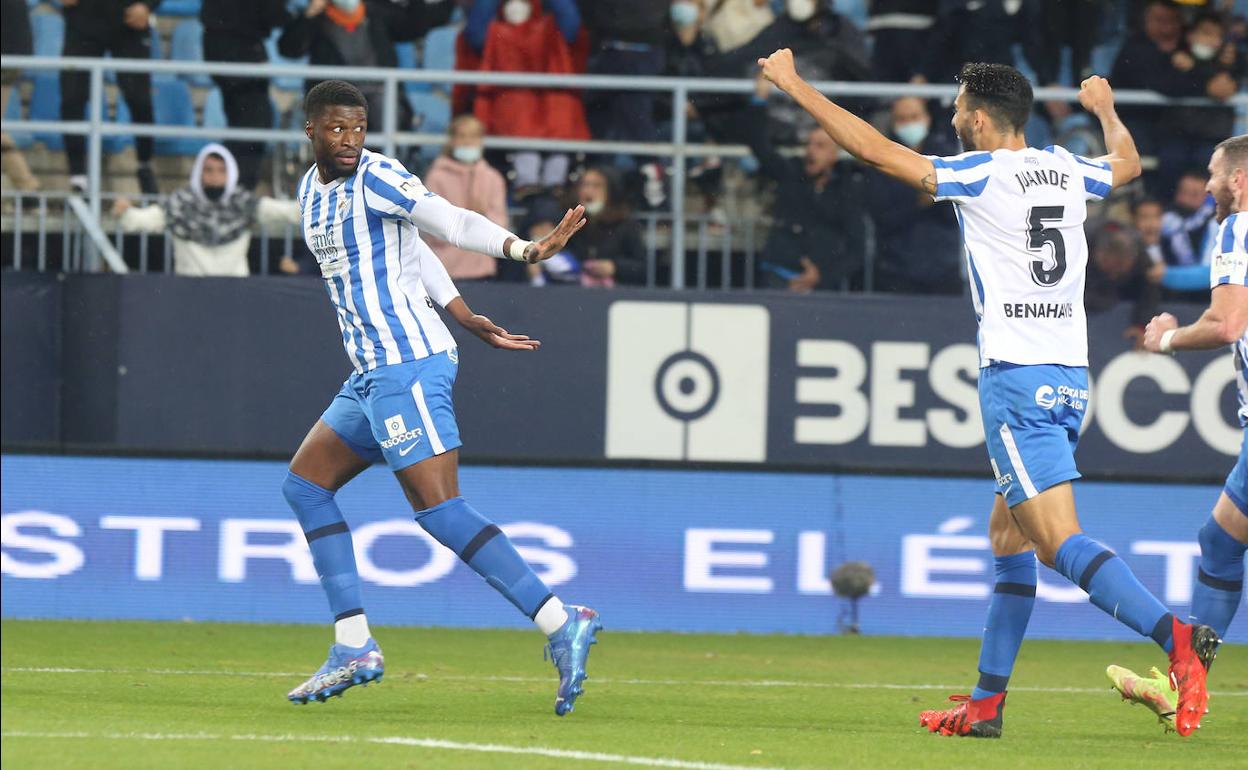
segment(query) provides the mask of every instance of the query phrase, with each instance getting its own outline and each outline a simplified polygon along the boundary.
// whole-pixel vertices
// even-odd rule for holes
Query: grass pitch
[[[449,768],[602,768],[640,766],[734,770],[738,768],[1001,768],[1248,767],[1248,651],[1225,647],[1211,677],[1211,713],[1193,739],[1164,734],[1149,711],[1121,703],[1102,673],[1111,661],[1139,669],[1165,662],[1153,645],[1028,641],[1013,679],[1003,739],[986,742],[931,736],[917,726],[917,712],[974,683],[977,640],[643,634],[606,632],[590,659],[591,678],[574,714],[562,719],[553,715],[554,675],[535,632],[392,628],[376,630],[388,663],[383,684],[352,690],[326,704],[290,705],[283,695],[322,662],[330,631],[316,627],[189,624],[6,621],[2,624],[0,746],[5,770],[28,768]]]

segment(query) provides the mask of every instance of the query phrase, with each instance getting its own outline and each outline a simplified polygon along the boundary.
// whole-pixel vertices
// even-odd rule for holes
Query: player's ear
[[[311,140],[313,137],[313,133],[311,121],[307,120],[305,123],[305,133],[307,137]]]

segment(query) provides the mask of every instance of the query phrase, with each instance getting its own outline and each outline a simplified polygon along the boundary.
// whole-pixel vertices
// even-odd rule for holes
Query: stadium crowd
[[[1108,73],[1113,86],[1225,101],[1240,90],[1248,48],[1248,22],[1223,0],[525,0],[3,0],[3,51],[44,55],[146,57],[235,62],[300,61],[312,64],[632,76],[755,77],[756,59],[780,47],[792,47],[801,73],[812,80],[951,83],[962,61],[1015,63],[1038,85],[1076,86],[1087,73]],[[404,86],[394,121],[399,130],[446,131],[445,146],[415,151],[403,159],[436,193],[523,233],[540,232],[567,202],[585,203],[591,224],[557,259],[538,267],[496,264],[435,241],[432,245],[458,280],[510,280],[609,287],[647,282],[646,250],[635,212],[665,210],[670,203],[666,158],[483,149],[484,136],[657,142],[671,138],[671,103],[659,93],[477,86],[444,91],[422,84]],[[909,293],[962,293],[960,240],[952,211],[851,160],[794,105],[760,84],[753,95],[692,94],[688,113],[690,141],[748,145],[753,157],[737,160],[712,157],[690,161],[689,208],[723,228],[727,209],[754,211],[731,197],[749,197],[768,229],[758,267],[757,284],[796,291],[873,289]],[[1133,301],[1136,319],[1148,320],[1161,297],[1197,286],[1183,270],[1205,262],[1216,226],[1202,171],[1214,144],[1234,132],[1232,106],[1122,109],[1149,166],[1142,182],[1103,206],[1088,224],[1093,253],[1088,292],[1090,310]],[[133,146],[133,185],[112,174],[109,186],[123,195],[177,188],[178,211],[151,209],[146,221],[213,221],[216,206],[232,228],[256,220],[259,202],[290,196],[261,171],[281,164],[263,142],[229,142],[227,154],[199,155],[203,143],[121,138],[120,151]],[[124,106],[131,121],[245,127],[302,127],[297,94],[308,85],[239,77],[153,77],[142,73],[116,76],[119,120]],[[922,154],[957,153],[948,100],[898,99],[842,102]],[[32,74],[4,71],[4,110],[7,117],[82,120],[87,91],[87,73]],[[64,186],[86,189],[84,138],[35,137],[54,152],[31,173],[18,142],[4,135],[4,184],[18,190]],[[1076,103],[1040,102],[1026,133],[1033,145],[1059,144],[1090,157],[1105,151],[1098,129]],[[230,194],[210,199],[186,172],[207,162],[231,168]],[[366,88],[374,131],[384,123],[381,88]],[[280,262],[285,272],[312,272],[307,256]],[[160,176],[152,165],[169,157],[183,164]],[[873,276],[864,275],[863,252],[871,249]]]

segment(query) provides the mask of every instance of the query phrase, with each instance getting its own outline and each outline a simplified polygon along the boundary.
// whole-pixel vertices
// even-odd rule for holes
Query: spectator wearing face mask
[[[1206,192],[1207,177],[1201,171],[1191,170],[1181,176],[1175,189],[1172,205],[1163,215],[1161,225],[1161,250],[1165,264],[1169,266],[1182,266],[1207,264],[1216,234],[1215,201]]]
[[[880,172],[872,170],[866,173],[868,210],[875,227],[876,247],[875,266],[875,291],[920,294],[960,294],[963,289],[960,262],[962,254],[959,229],[951,206],[933,203],[932,198]],[[892,103],[890,114],[890,137],[922,154],[943,156],[957,153],[952,143],[941,134],[932,132],[932,119],[925,102],[917,97],[900,97]]]
[[[798,70],[809,80],[865,81],[871,77],[871,66],[862,32],[846,17],[833,11],[830,0],[786,0],[785,13],[747,44],[724,56],[715,66],[718,75],[738,77],[756,72],[756,62],[780,48],[791,48]],[[785,145],[804,142],[815,125],[814,119],[792,100],[781,95],[769,101],[767,112],[774,140]],[[867,101],[850,99],[838,102],[849,109],[865,114]]]
[[[483,158],[484,126],[473,115],[460,115],[451,122],[447,145],[430,167],[423,180],[427,188],[456,206],[480,213],[504,229],[509,227],[506,184],[502,175]],[[487,255],[461,249],[426,232],[421,235],[444,264],[453,280],[491,279],[497,272],[497,260]]]
[[[466,26],[457,40],[456,69],[507,72],[573,74],[584,73],[588,46],[577,4],[570,0],[475,0],[469,9]],[[453,100],[456,110],[473,112],[490,135],[582,140],[591,138],[581,95],[570,90],[527,87],[476,86],[455,88]],[[541,153],[529,151],[513,154],[514,185],[519,189],[560,187],[567,182],[571,158],[565,153]]]
[[[137,208],[124,198],[114,203],[113,212],[126,232],[168,233],[172,240],[175,273],[186,276],[247,276],[249,272],[247,257],[251,239],[251,229],[258,224],[268,226],[299,225],[301,218],[297,202],[256,196],[238,185],[238,169],[234,157],[227,148],[219,144],[209,144],[202,149],[196,158],[188,185],[176,191],[162,203]]]
[[[1185,32],[1184,44],[1170,57],[1175,76],[1152,87],[1173,97],[1207,97],[1223,103],[1237,93],[1244,74],[1244,63],[1233,43],[1226,40],[1226,26],[1219,15],[1207,13],[1198,16]],[[1185,169],[1204,167],[1216,144],[1234,133],[1234,108],[1227,106],[1210,107],[1182,107],[1162,111],[1157,124],[1158,137],[1165,137],[1157,144],[1158,184],[1164,189],[1169,187]]]
[[[581,285],[610,287],[617,284],[630,285],[645,285],[647,278],[646,253],[639,226],[633,218],[618,179],[612,171],[595,167],[587,170],[580,179],[577,190],[578,203],[584,206],[588,222],[566,248],[581,263]]]

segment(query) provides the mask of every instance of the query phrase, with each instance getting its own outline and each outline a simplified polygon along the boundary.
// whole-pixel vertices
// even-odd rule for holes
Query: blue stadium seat
[[[203,127],[208,128],[222,129],[228,127],[228,121],[224,110],[223,97],[219,89],[214,87],[207,94],[203,107]]]
[[[29,114],[30,120],[55,121],[60,119],[60,83],[58,73],[53,71],[42,71],[32,74],[33,85]],[[50,134],[40,133],[35,136],[35,140],[43,143],[49,151],[59,151],[64,149],[63,138],[59,133]]]
[[[409,98],[414,112],[419,116],[418,131],[432,133],[443,133],[448,129],[451,118],[451,109],[449,101],[444,97],[435,93],[422,92],[410,95]]]
[[[455,66],[455,42],[462,28],[457,25],[446,25],[429,31],[424,41],[423,56],[422,64],[424,69],[433,70],[453,70]]]
[[[202,40],[202,24],[196,19],[186,19],[177,23],[173,30],[171,41],[170,59],[176,61],[202,62],[204,60]],[[181,76],[194,87],[208,87],[212,84],[209,76],[202,73],[196,73]]]
[[[33,55],[38,56],[58,56],[62,53],[65,31],[64,20],[60,14],[52,13],[39,13],[31,15],[33,46]]]
[[[415,45],[411,42],[395,44],[395,50],[398,70],[415,70],[420,68]],[[428,86],[424,84],[411,82],[404,82],[403,86],[406,92],[410,94],[424,90],[428,90]]]
[[[277,41],[280,36],[280,30],[275,30],[266,41],[266,49],[270,62],[277,64],[308,64],[308,56],[300,59],[290,59],[280,55],[277,46]],[[303,80],[298,77],[285,76],[272,79],[272,83],[277,89],[285,91],[302,92],[303,88]]]
[[[22,100],[17,97],[15,84],[14,93],[10,98],[5,114],[3,116],[4,121],[14,121],[22,119]],[[24,150],[30,146],[34,140],[33,136],[28,133],[20,132],[11,132],[10,135],[17,147]]]
[[[198,18],[201,8],[201,0],[163,0],[158,9],[158,13],[162,16],[181,16]]]
[[[164,126],[196,126],[195,113],[189,85],[185,82],[180,80],[167,80],[156,83],[154,89],[154,116],[156,124]],[[198,139],[161,137],[156,139],[155,150],[158,155],[170,156],[193,155],[198,152],[204,143]]]

